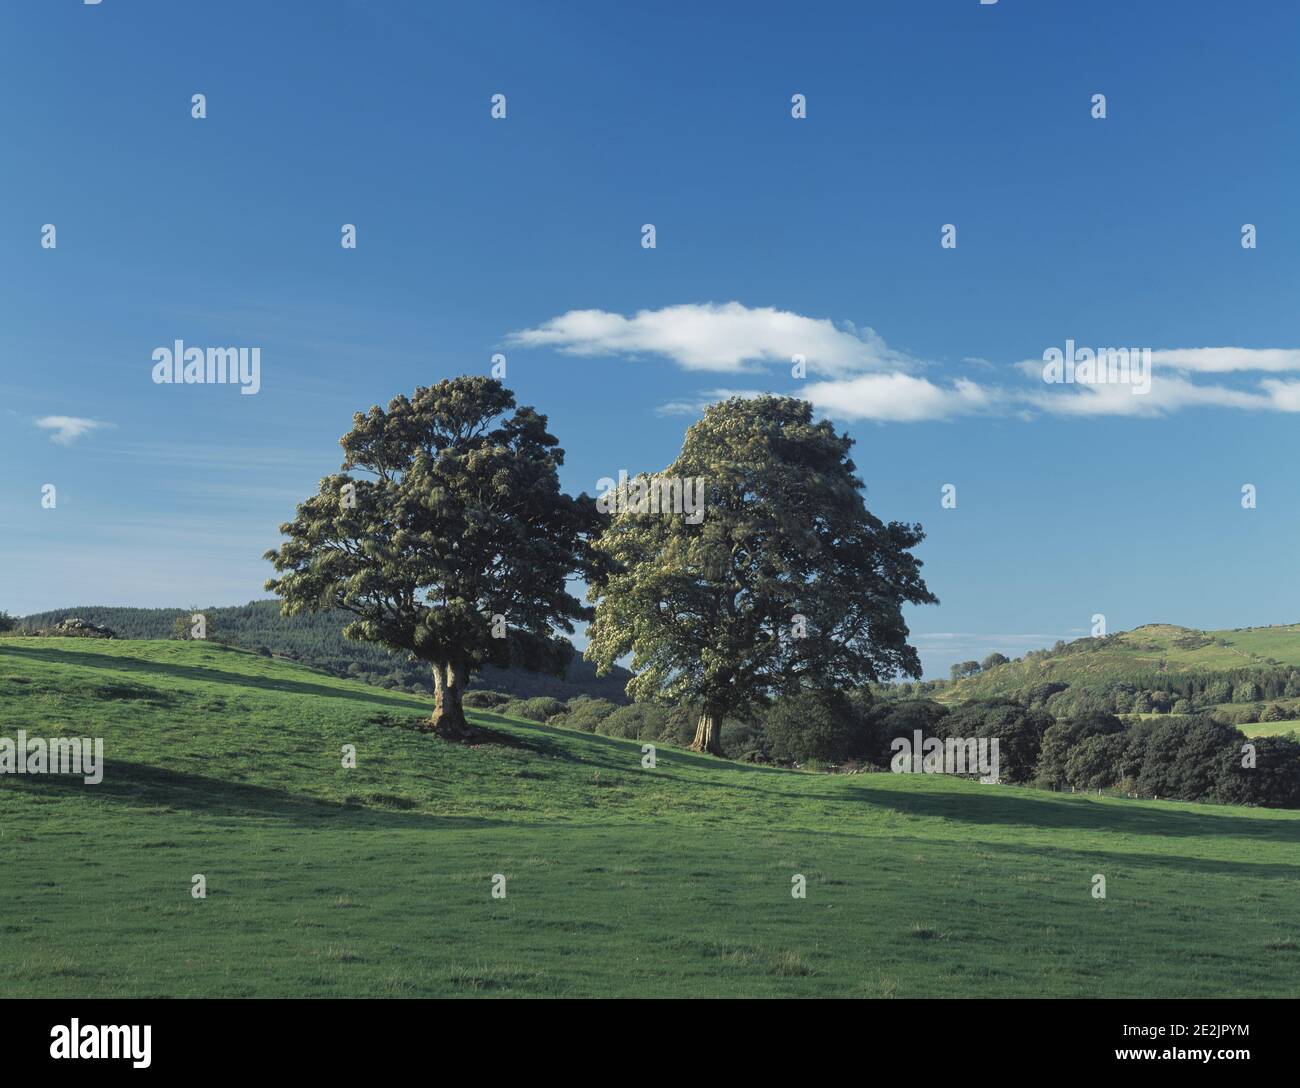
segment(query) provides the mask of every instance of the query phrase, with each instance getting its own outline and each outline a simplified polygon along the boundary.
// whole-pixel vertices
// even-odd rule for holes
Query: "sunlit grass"
[[[51,776],[0,776],[0,993],[28,995],[854,995],[858,996],[1009,995],[1166,996],[1295,995],[1300,989],[1300,813],[1064,795],[926,776],[824,776],[740,765],[660,747],[655,770],[643,769],[641,744],[476,714],[507,743],[454,747],[414,728],[429,703],[239,651],[196,643],[0,639],[0,734],[103,736],[107,766],[102,784]],[[206,876],[208,898],[191,898],[193,875]],[[1107,899],[1091,897],[1094,874],[1106,876]],[[793,875],[806,877],[807,898],[791,898]],[[357,768],[342,767],[344,745],[356,745]],[[494,875],[505,876],[506,898],[491,897]]]

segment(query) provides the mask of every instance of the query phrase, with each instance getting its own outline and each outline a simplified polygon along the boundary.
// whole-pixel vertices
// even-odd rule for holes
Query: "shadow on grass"
[[[657,763],[662,767],[689,767],[699,770],[770,774],[793,774],[785,769],[739,762],[698,754],[657,742],[650,742],[611,737],[529,721],[512,719],[486,711],[471,709],[474,718],[539,735],[537,743],[523,745],[543,754],[560,758],[572,763],[589,764],[613,770],[625,770],[639,767],[641,758],[640,745],[654,743],[657,753]],[[577,754],[573,749],[583,749],[612,758],[610,762],[601,763]],[[552,743],[552,739],[569,742],[564,746]],[[709,782],[711,788],[719,783]]]
[[[1105,804],[1026,787],[1010,791],[912,792],[876,789],[854,783],[841,794],[800,794],[800,798],[872,804],[903,814],[944,819],[958,823],[1080,830],[1162,837],[1233,837],[1290,843],[1298,847],[1297,859],[1300,864],[1300,820],[1253,819],[1241,814],[1191,812],[1161,807],[1160,803],[1120,802]]]
[[[1034,844],[998,842],[964,842],[907,835],[899,838],[905,844],[899,856],[914,849],[960,847],[963,851],[985,853],[1024,859],[1013,862],[1015,869],[1022,874],[1032,874],[1045,863],[1063,863],[1077,865],[1084,887],[1094,872],[1117,871],[1120,866],[1128,865],[1137,871],[1156,869],[1248,879],[1279,879],[1300,882],[1300,857],[1295,864],[1197,857],[1176,854],[1116,852],[1102,846],[1092,849],[1076,845]],[[1293,892],[1289,892],[1291,904],[1296,902]],[[1138,898],[1145,898],[1151,893],[1139,893]]]
[[[416,711],[423,705],[413,695],[404,700],[379,693],[361,692],[303,681],[284,680],[227,671],[212,667],[179,665],[127,657],[29,647],[0,646],[3,653],[58,664],[67,664],[106,670],[159,675],[182,679],[228,684],[271,691],[328,698],[340,698]]]
[[[961,824],[1069,830],[1175,838],[1217,837],[1300,844],[1300,821],[1255,818],[1241,813],[1188,812],[1154,803],[1122,802],[1098,804],[1086,799],[1029,788],[940,792],[882,790],[863,783],[862,777],[806,775],[783,768],[728,761],[659,745],[657,776],[704,789],[737,791],[796,805],[809,800],[854,807],[869,805],[907,815],[938,818]],[[526,740],[521,747],[572,763],[619,770],[639,767],[640,743],[531,722],[523,723],[487,712],[476,712],[476,717],[538,736],[537,742]],[[686,767],[694,770],[744,772],[747,781],[697,780],[671,774]],[[840,793],[823,792],[820,783],[829,779],[844,783]],[[774,788],[774,775],[782,777],[786,788]]]
[[[264,818],[320,828],[344,827],[348,830],[468,830],[522,825],[515,822],[475,817],[444,817],[425,813],[390,810],[308,797],[279,789],[235,783],[209,777],[120,760],[105,760],[103,781],[92,785],[75,776],[57,775],[5,776],[4,788],[52,799],[78,798],[144,806],[221,818]]]

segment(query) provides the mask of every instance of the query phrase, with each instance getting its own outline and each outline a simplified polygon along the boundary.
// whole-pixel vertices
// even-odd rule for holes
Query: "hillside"
[[[247,649],[262,647],[340,676],[348,675],[369,683],[424,692],[430,688],[429,668],[377,645],[346,640],[340,632],[352,617],[342,612],[313,613],[289,617],[282,617],[278,600],[260,600],[241,606],[182,609],[88,606],[55,610],[22,617],[20,627],[27,632],[50,628],[65,617],[77,617],[112,628],[122,639],[169,639],[176,617],[198,611],[206,616],[210,637],[229,640]],[[585,694],[627,704],[625,686],[631,674],[617,667],[608,676],[598,677],[594,666],[576,655],[563,678],[515,669],[484,668],[471,682],[471,688],[495,690],[521,698],[543,695],[566,699]]]
[[[0,775],[0,993],[31,996],[490,995],[1224,996],[1293,994],[1300,961],[1300,812],[1072,796],[932,776],[808,774],[737,764],[662,747],[656,769],[642,769],[640,744],[474,713],[503,743],[455,747],[410,727],[429,712],[429,701],[204,642],[0,639],[0,736],[102,736],[107,766],[100,785],[49,775]],[[791,898],[792,875],[807,877],[807,899]],[[1091,880],[1104,873],[1109,897],[1092,899]],[[190,897],[194,874],[207,878],[207,899]],[[505,899],[489,895],[494,873],[507,878]],[[345,744],[357,746],[356,769],[340,765]]]
[[[1166,624],[1150,624],[1103,638],[1084,638],[981,671],[972,676],[940,685],[932,694],[942,702],[955,703],[979,699],[1012,698],[1045,701],[1046,705],[1075,700],[1083,692],[1098,696],[1147,691],[1187,699],[1198,710],[1230,704],[1273,701],[1286,710],[1300,708],[1300,624],[1208,632]],[[1140,711],[1142,707],[1109,705],[1107,709]],[[1256,687],[1237,690],[1243,680]]]

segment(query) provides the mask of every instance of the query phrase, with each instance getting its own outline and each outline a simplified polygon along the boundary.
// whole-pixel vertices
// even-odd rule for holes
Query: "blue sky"
[[[1114,630],[1157,621],[1212,628],[1300,621],[1295,542],[1300,538],[1300,331],[1297,327],[1300,158],[1295,137],[1300,9],[1289,3],[1048,3],[1025,0],[818,4],[202,3],[179,0],[52,1],[0,8],[0,125],[6,157],[0,205],[0,526],[0,606],[15,614],[79,604],[202,606],[260,598],[277,527],[337,462],[352,412],[455,373],[485,373],[499,350],[518,398],[546,413],[568,454],[564,484],[593,493],[597,478],[669,464],[688,425],[717,390],[800,392],[851,432],[873,512],[925,525],[925,575],[942,604],[909,612],[928,676],[995,649],[1009,654],[1086,633],[1095,612]],[[262,390],[153,384],[151,352],[179,338],[189,345],[260,347]],[[1042,353],[1066,343],[1152,349],[1152,390],[1043,383]],[[340,248],[341,224],[357,225],[357,249]],[[789,375],[795,350],[809,358],[806,380]],[[207,95],[207,118],[191,118],[192,94]],[[57,249],[41,248],[42,225],[56,225]],[[506,94],[506,119],[488,115],[495,93]],[[807,118],[790,116],[794,93],[807,95]],[[942,225],[956,225],[957,248],[940,247]],[[1257,487],[1257,509],[1241,508],[1244,483]],[[1257,226],[1257,249],[1240,245],[1245,223]],[[40,505],[45,483],[57,486],[57,509]],[[656,249],[641,247],[644,223],[656,225]],[[957,485],[956,509],[939,505],[947,483]],[[1092,118],[1092,95],[1106,95],[1106,118]]]

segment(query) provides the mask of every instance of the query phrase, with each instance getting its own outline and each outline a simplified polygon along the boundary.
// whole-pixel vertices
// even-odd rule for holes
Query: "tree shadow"
[[[0,652],[57,664],[70,664],[90,668],[159,675],[190,680],[207,681],[293,694],[302,694],[328,698],[341,698],[373,704],[391,706],[414,712],[421,708],[419,697],[413,695],[400,699],[378,693],[360,692],[302,681],[284,680],[226,671],[215,667],[179,665],[130,657],[122,657],[31,647],[14,647],[0,646]]]
[[[801,794],[808,799],[872,804],[904,814],[935,817],[961,823],[1095,831],[1161,837],[1231,837],[1290,843],[1300,848],[1300,820],[1276,819],[1251,819],[1236,815],[1186,811],[1170,808],[1154,808],[1147,804],[1098,804],[1084,797],[1073,797],[1025,787],[1011,790],[991,786],[987,792],[890,792],[857,783],[845,786],[845,794]]]
[[[1185,871],[1208,875],[1300,881],[1300,857],[1293,866],[1285,863],[1194,857],[1173,854],[1116,852],[1102,848],[1094,849],[1072,845],[982,842],[964,845],[984,852],[1025,857],[1025,862],[1016,862],[1017,868],[1025,872],[1033,871],[1034,863],[1048,859],[1076,863],[1090,875],[1100,865],[1130,865],[1139,870],[1159,869]],[[908,835],[904,837],[908,847],[953,847],[954,841]]]
[[[661,742],[612,737],[525,720],[511,719],[489,711],[473,709],[474,717],[518,729],[522,728],[555,740],[562,739],[568,742],[567,748],[539,738],[536,743],[523,745],[542,753],[575,763],[598,765],[612,770],[627,769],[629,757],[639,765],[642,744],[653,744],[656,750],[656,760],[659,767],[689,767],[701,770],[724,771],[765,774],[793,773],[782,768],[746,763],[695,753]],[[582,748],[608,757],[618,756],[617,761],[599,762],[576,754],[568,749]],[[708,782],[711,787],[720,783]]]
[[[83,798],[127,805],[155,807],[165,812],[181,812],[218,818],[278,820],[305,827],[323,828],[344,823],[348,830],[462,830],[523,825],[516,822],[476,817],[446,817],[426,813],[384,809],[309,797],[280,789],[244,784],[122,760],[104,760],[103,781],[90,785],[77,775],[4,775],[3,787],[51,799]]]

